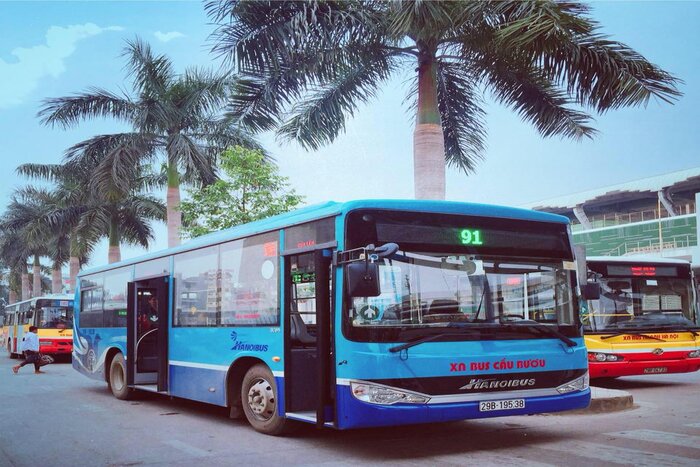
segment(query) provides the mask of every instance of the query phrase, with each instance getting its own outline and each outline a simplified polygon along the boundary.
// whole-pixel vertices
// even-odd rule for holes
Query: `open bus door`
[[[284,326],[285,332],[285,410],[288,417],[313,422],[318,426],[334,422],[332,376],[332,364],[331,337],[332,333],[331,292],[331,251],[326,249],[317,250],[285,256],[284,270],[285,300]]]
[[[168,361],[168,322],[169,276],[163,276],[154,278],[128,283],[127,328],[127,347],[128,351],[127,368],[127,384],[148,390],[167,391]]]

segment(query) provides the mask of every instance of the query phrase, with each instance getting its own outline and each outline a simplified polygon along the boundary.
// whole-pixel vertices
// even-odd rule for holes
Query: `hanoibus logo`
[[[243,351],[253,351],[264,352],[268,351],[268,344],[252,344],[238,340],[238,336],[236,332],[232,331],[230,335],[233,345],[230,350]]]

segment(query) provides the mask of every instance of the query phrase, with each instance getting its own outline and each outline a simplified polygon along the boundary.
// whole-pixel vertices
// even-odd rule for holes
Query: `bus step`
[[[302,412],[286,412],[286,417],[288,418],[302,421],[316,423],[316,411],[304,411]]]
[[[140,384],[138,385],[133,385],[132,387],[139,390],[144,391],[163,394],[168,394],[167,391],[159,391],[157,390],[157,386],[156,384],[150,385]]]

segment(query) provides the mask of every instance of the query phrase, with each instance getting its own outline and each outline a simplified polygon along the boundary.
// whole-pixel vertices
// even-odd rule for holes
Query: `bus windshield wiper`
[[[438,339],[443,337],[452,336],[463,336],[468,335],[473,333],[458,332],[453,331],[447,332],[439,333],[421,337],[406,343],[389,348],[388,350],[393,353],[399,352],[420,344]]]
[[[522,320],[524,321],[512,322],[507,322],[501,321],[501,325],[514,329],[519,328],[533,329],[550,336],[556,337],[566,344],[570,347],[577,346],[576,342],[563,334],[556,329],[537,322],[532,320]]]
[[[644,337],[646,338],[663,342],[666,342],[666,340],[647,334],[641,332],[620,330],[613,333],[609,335],[603,336],[600,338],[603,340],[608,339],[622,335],[634,335]]]

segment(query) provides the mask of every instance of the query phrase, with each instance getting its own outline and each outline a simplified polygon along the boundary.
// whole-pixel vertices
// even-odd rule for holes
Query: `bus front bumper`
[[[403,404],[383,405],[364,402],[357,399],[351,394],[350,386],[344,385],[337,385],[337,400],[338,414],[337,427],[342,429],[442,422],[495,417],[557,412],[585,408],[589,406],[591,394],[589,389],[556,396],[530,397],[525,398],[525,407],[521,409],[497,410],[483,412],[479,410],[479,401],[435,404]]]
[[[591,379],[598,378],[605,378],[627,376],[694,372],[700,370],[700,358],[681,358],[683,359],[665,360],[655,359],[613,362],[589,362],[589,371]]]
[[[44,354],[71,354],[73,344],[72,340],[46,340],[40,339],[40,352]]]

